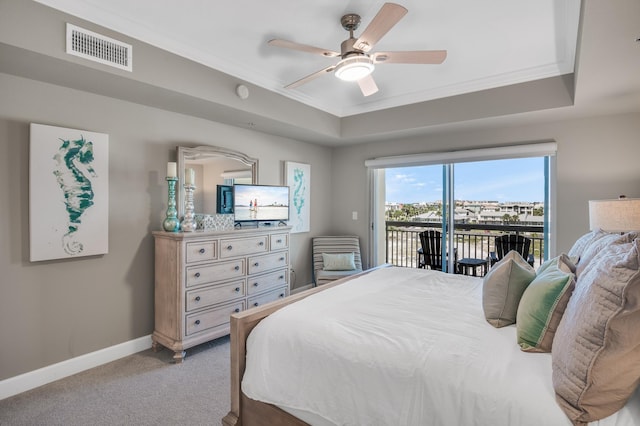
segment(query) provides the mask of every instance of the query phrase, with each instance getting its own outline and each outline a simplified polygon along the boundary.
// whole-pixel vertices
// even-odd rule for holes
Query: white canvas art
[[[30,131],[30,180],[29,184],[30,216],[30,261],[37,261],[104,254],[108,252],[108,181],[108,135],[100,133],[31,123]]]
[[[288,224],[292,227],[291,233],[296,233],[309,232],[310,228],[310,165],[306,164],[291,162],[285,162],[285,169],[286,185],[290,187],[290,219]]]

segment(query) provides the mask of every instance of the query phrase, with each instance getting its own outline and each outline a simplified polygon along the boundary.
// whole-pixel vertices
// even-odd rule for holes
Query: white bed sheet
[[[512,326],[496,329],[485,321],[481,303],[482,279],[421,269],[384,268],[314,295],[281,309],[259,323],[248,337],[246,371],[242,381],[242,391],[250,398],[276,405],[311,423],[350,425],[471,425],[511,426],[572,425],[555,401],[551,377],[551,354],[523,353],[516,343],[516,327]],[[600,426],[630,426],[640,424],[640,391],[636,393],[627,405],[616,414],[593,424]]]

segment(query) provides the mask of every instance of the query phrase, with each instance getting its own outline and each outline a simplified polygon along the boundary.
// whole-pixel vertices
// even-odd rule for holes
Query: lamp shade
[[[591,230],[600,229],[607,232],[617,232],[640,231],[640,199],[625,198],[600,200],[589,200],[589,217]]]

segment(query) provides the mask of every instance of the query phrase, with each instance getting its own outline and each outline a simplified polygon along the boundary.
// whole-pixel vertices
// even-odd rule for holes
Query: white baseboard
[[[29,390],[95,367],[150,348],[152,343],[151,335],[147,335],[136,339],[67,360],[7,379],[0,381],[0,400],[4,399]]]

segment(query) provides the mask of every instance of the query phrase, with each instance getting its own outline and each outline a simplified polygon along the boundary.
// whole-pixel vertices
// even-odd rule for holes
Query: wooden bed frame
[[[241,390],[241,382],[246,368],[246,340],[251,331],[261,320],[285,306],[294,303],[311,295],[339,285],[377,269],[392,266],[385,264],[322,286],[313,288],[270,303],[235,314],[231,315],[230,332],[231,366],[231,410],[222,420],[223,426],[281,425],[302,426],[308,424],[279,408],[273,405],[253,400],[244,395]]]

